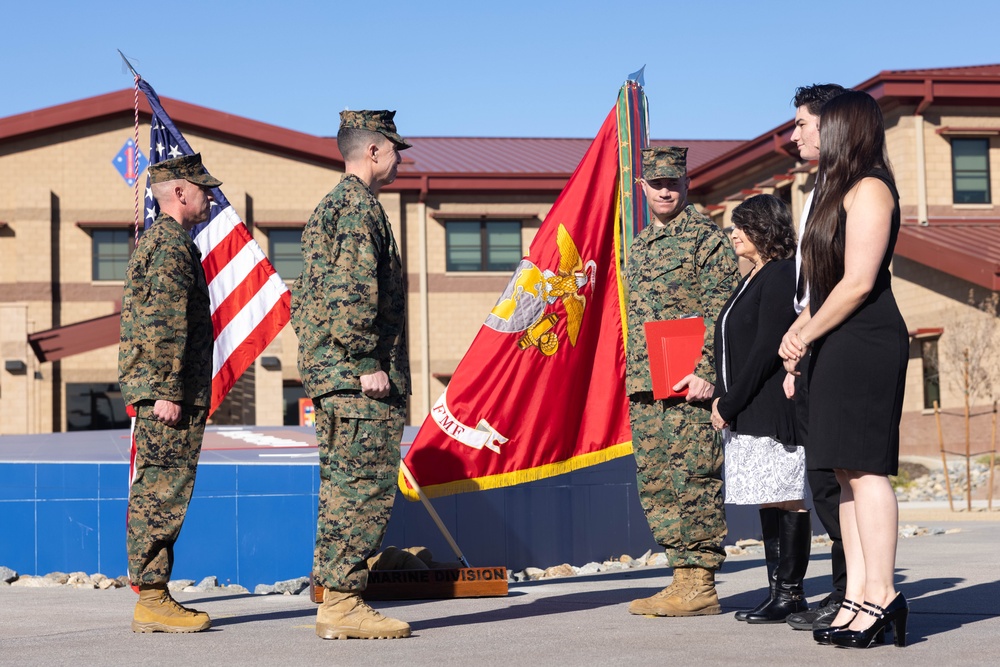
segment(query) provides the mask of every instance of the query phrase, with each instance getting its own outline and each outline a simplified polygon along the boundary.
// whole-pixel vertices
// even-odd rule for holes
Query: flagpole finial
[[[639,70],[628,75],[626,79],[628,81],[633,81],[637,82],[640,87],[644,87],[644,74],[645,64]]]
[[[141,77],[120,49],[116,49],[118,52],[124,64],[132,74],[135,79],[141,79]]]

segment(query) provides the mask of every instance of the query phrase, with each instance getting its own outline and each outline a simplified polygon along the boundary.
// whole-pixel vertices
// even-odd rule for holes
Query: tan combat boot
[[[682,616],[715,615],[722,613],[714,583],[714,570],[697,567],[675,568],[673,585],[660,594],[637,602],[647,602],[647,605],[636,606],[650,611],[631,612],[660,616]],[[667,593],[670,588],[674,589]]]
[[[629,605],[628,609],[629,613],[637,615],[661,615],[657,611],[663,604],[665,600],[673,594],[678,585],[676,571],[672,583],[659,592],[650,597],[633,600]]]
[[[206,630],[211,627],[210,617],[205,613],[183,607],[171,597],[165,584],[153,586],[140,586],[139,593],[140,598],[136,605],[131,627],[133,632],[142,633],[162,632],[171,633],[190,633]]]
[[[405,638],[410,636],[410,628],[407,623],[384,616],[370,607],[355,593],[346,593],[325,589],[323,602],[317,612],[316,632],[319,637],[325,639],[346,639],[351,638],[374,639],[384,639]]]

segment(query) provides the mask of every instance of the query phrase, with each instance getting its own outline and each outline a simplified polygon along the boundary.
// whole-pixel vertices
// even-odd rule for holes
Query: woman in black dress
[[[899,508],[887,475],[897,474],[900,419],[908,354],[908,333],[892,294],[889,268],[900,224],[898,196],[886,155],[884,125],[879,105],[869,94],[850,90],[825,104],[821,111],[818,189],[802,244],[803,272],[810,291],[810,304],[784,336],[778,352],[791,373],[808,347],[812,347],[809,392],[809,444],[806,450],[808,469],[834,469],[841,488],[840,515],[848,577],[845,601],[829,629],[813,631],[817,642],[863,648],[883,639],[886,626],[893,626],[896,646],[904,646],[908,606],[893,584]]]

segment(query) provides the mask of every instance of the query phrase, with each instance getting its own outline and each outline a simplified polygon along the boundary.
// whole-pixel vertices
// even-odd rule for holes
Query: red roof
[[[387,190],[469,190],[538,191],[559,192],[583,156],[592,139],[439,137],[412,138],[413,148],[404,152],[398,180]],[[344,166],[334,138],[316,136],[294,131],[165,97],[160,97],[164,107],[181,129],[193,128],[271,150],[298,155],[340,168]],[[0,119],[0,143],[117,116],[132,116],[134,92],[128,89]],[[744,141],[674,140],[653,140],[654,145],[689,146],[688,164],[691,169],[726,153]],[[140,111],[147,120],[150,112],[144,97],[140,96]]]
[[[993,218],[974,222],[952,222],[945,219],[931,220],[929,225],[905,224],[901,227],[894,254],[994,291],[1000,291],[1000,219]]]
[[[400,173],[463,174],[553,174],[568,177],[576,168],[593,139],[555,138],[488,138],[466,137],[406,137],[414,146],[403,153],[405,160],[400,167]],[[744,143],[744,140],[651,140],[653,145],[667,145],[688,146],[688,168],[695,167],[719,156]]]
[[[220,136],[238,139],[243,143],[317,160],[325,163],[344,164],[335,140],[303,133],[161,96],[161,103],[172,119],[181,129],[194,128]],[[134,111],[134,90],[128,89],[0,119],[0,144],[7,141],[126,114],[131,122]],[[143,95],[139,97],[139,107],[146,123],[152,112]]]
[[[120,311],[108,315],[30,334],[27,339],[39,362],[55,361],[73,355],[111,345],[120,339]]]
[[[869,93],[883,104],[917,104],[917,112],[923,112],[930,104],[947,105],[951,104],[993,106],[1000,105],[1000,64],[949,68],[902,70],[885,70],[853,88]],[[788,121],[756,137],[738,145],[723,155],[691,169],[692,187],[696,192],[709,187],[716,182],[776,156],[792,157],[790,139],[793,129],[793,118]]]
[[[878,76],[899,75],[912,75],[922,77],[944,78],[949,77],[985,77],[994,78],[1000,76],[1000,64],[987,64],[982,65],[942,68],[911,69],[899,70],[885,70]]]

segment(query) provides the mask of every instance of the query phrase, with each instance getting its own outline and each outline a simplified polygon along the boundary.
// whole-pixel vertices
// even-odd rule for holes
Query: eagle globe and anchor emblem
[[[505,290],[485,321],[486,326],[503,333],[521,333],[517,346],[523,351],[534,348],[545,356],[553,356],[559,348],[559,340],[553,328],[559,320],[558,313],[545,310],[561,299],[566,315],[566,332],[571,346],[575,346],[581,327],[587,300],[579,291],[589,284],[592,292],[596,282],[596,263],[592,260],[583,262],[575,243],[563,225],[559,224],[557,231],[557,244],[560,254],[559,264],[556,271],[540,269],[526,258],[521,260]]]
[[[584,263],[573,240],[561,223],[557,230],[557,244],[560,254],[559,264],[556,271],[542,270],[526,259],[521,260],[505,290],[487,318],[484,325],[502,333],[521,334],[516,345],[523,351],[533,348],[546,357],[554,355],[559,348],[559,339],[553,328],[559,320],[559,314],[545,310],[561,300],[566,314],[566,334],[571,346],[576,346],[588,298],[579,291],[589,284],[591,293],[595,287],[597,265],[592,259]],[[477,450],[488,449],[499,455],[508,438],[501,434],[484,418],[474,427],[463,423],[451,411],[447,404],[447,387],[431,410],[431,417],[445,434],[466,446]]]

